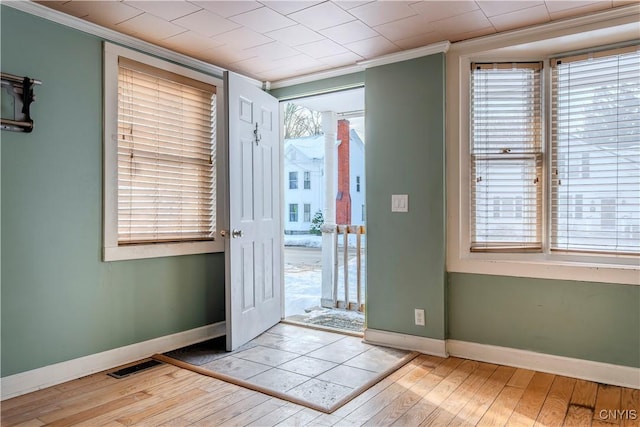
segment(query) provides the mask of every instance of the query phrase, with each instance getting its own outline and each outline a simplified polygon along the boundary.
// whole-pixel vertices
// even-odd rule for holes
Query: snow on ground
[[[285,317],[298,314],[303,314],[309,309],[321,306],[322,284],[322,267],[318,264],[317,266],[307,265],[302,266],[291,264],[285,262],[285,270],[284,274],[285,288]],[[357,260],[354,255],[348,262],[349,290],[349,299],[353,302],[357,301],[356,279],[357,275]],[[339,299],[344,300],[344,269],[340,266],[338,274],[338,291]],[[363,256],[362,283],[362,296],[363,302],[366,288],[364,257]]]

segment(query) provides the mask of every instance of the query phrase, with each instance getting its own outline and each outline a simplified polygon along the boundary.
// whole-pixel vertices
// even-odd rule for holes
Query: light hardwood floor
[[[484,363],[452,357],[447,359],[431,356],[421,355],[330,415],[326,414],[169,365],[164,365],[118,380],[100,373],[1,402],[1,426],[40,426],[44,425],[119,426],[143,425],[148,426],[331,426],[388,426],[441,426],[445,425],[516,426],[640,426],[640,391],[522,369]]]

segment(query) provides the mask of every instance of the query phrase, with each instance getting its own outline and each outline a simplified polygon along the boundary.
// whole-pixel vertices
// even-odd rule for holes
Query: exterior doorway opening
[[[366,274],[366,209],[365,192],[366,184],[364,156],[366,143],[364,123],[364,87],[292,100],[282,103],[284,130],[283,164],[284,270],[284,287],[283,292],[285,321],[355,333],[363,333],[365,321]]]

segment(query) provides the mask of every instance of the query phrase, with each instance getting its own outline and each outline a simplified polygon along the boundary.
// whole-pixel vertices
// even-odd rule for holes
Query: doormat
[[[339,330],[355,332],[361,334],[364,330],[364,313],[334,309],[330,309],[318,307],[314,307],[306,310],[304,314],[291,315],[286,318],[287,321],[295,322],[315,326],[329,328],[333,330]]]
[[[330,414],[417,356],[420,353],[371,345],[362,342],[361,338],[288,324],[278,324],[239,349],[229,353],[224,350],[225,336],[159,355],[155,355],[154,359],[263,393]]]

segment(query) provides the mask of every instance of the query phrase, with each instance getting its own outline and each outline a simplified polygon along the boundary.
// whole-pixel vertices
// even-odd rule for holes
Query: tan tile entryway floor
[[[224,351],[224,337],[171,352],[165,355],[197,367],[198,372],[224,379],[233,379],[235,383],[249,387],[324,411],[331,412],[413,358],[418,354],[407,351],[376,346],[361,342],[363,338],[287,324],[278,324],[236,351],[230,353]]]

